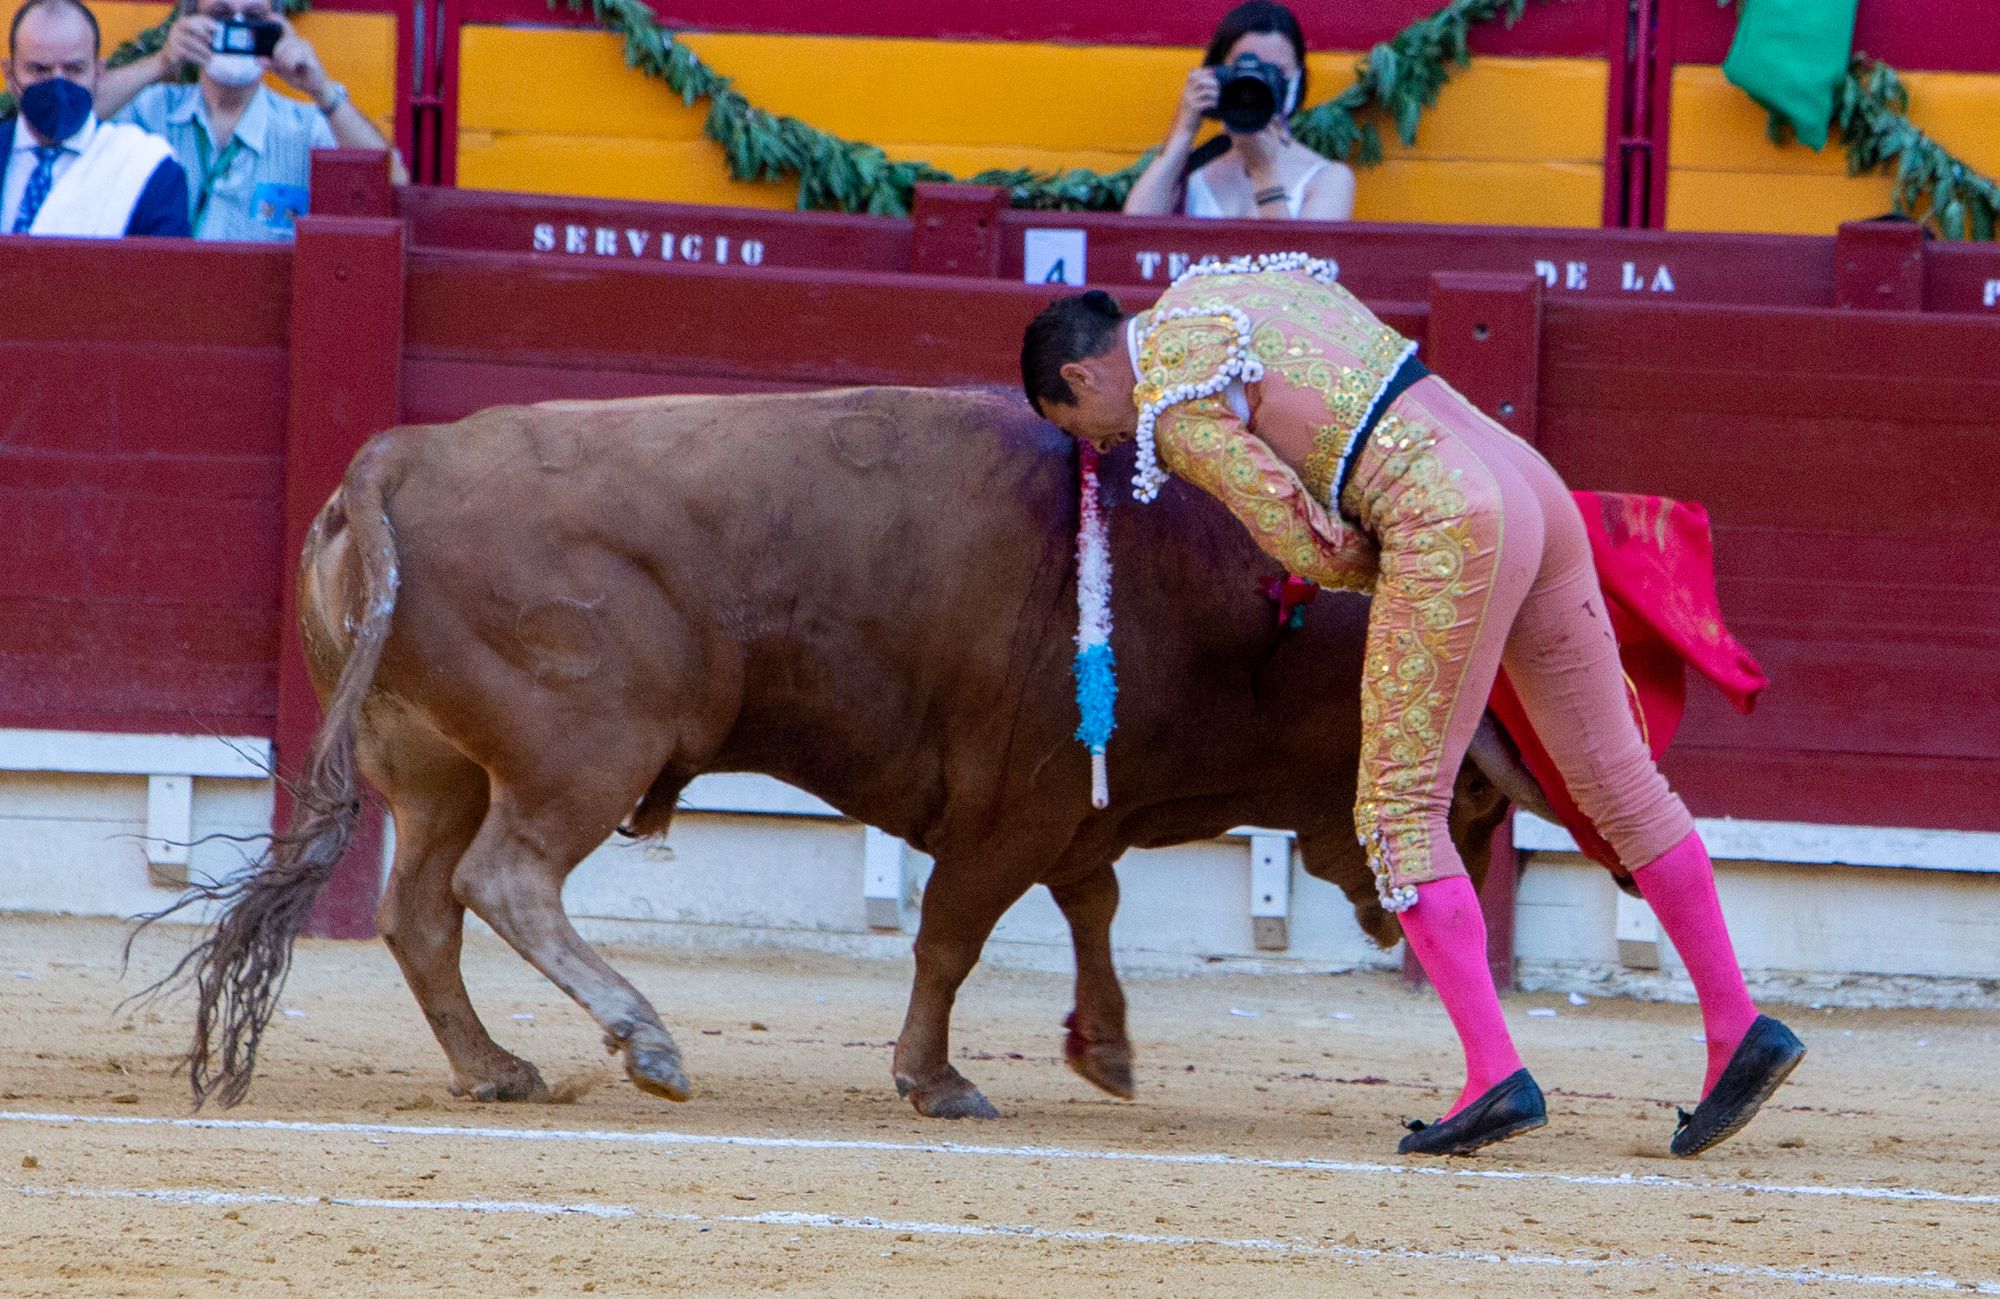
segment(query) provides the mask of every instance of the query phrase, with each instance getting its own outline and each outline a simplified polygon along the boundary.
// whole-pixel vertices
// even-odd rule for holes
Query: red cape
[[[1740,713],[1749,714],[1768,681],[1756,660],[1724,627],[1716,595],[1709,521],[1704,507],[1661,497],[1579,491],[1573,494],[1583,516],[1625,670],[1630,701],[1654,758],[1664,753],[1684,715],[1688,666],[1713,683]],[[1489,705],[1584,854],[1621,874],[1628,870],[1575,805],[1558,770],[1529,723],[1520,700],[1503,669]]]

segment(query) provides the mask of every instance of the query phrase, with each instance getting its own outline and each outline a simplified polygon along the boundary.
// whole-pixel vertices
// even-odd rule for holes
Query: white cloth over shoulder
[[[79,157],[58,177],[30,227],[29,234],[80,237],[119,237],[125,233],[141,193],[159,165],[173,155],[166,141],[137,127],[115,123],[98,123],[82,146]]]

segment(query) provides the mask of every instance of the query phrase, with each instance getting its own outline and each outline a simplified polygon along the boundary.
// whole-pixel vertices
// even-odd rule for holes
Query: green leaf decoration
[[[959,179],[923,161],[893,161],[876,145],[844,139],[791,118],[775,117],[753,107],[662,24],[646,0],[547,0],[579,14],[587,12],[624,42],[626,63],[663,82],[689,106],[704,98],[711,104],[704,132],[723,148],[733,178],[745,181],[797,181],[799,207],[907,216],[915,184]],[[1413,143],[1424,111],[1434,105],[1453,65],[1467,64],[1470,28],[1497,19],[1510,26],[1523,14],[1528,0],[1454,0],[1374,48],[1356,70],[1356,81],[1331,100],[1293,116],[1293,135],[1321,154],[1369,165],[1382,161],[1381,137],[1374,116],[1388,115],[1405,145]],[[1153,155],[1149,154],[1127,167],[1105,174],[1082,168],[1046,173],[1025,168],[988,170],[966,179],[1009,189],[1014,206],[1040,210],[1116,210]]]
[[[1894,166],[1894,211],[1920,221],[1947,239],[1993,241],[2000,216],[2000,185],[1974,171],[1918,128],[1908,117],[1909,93],[1892,67],[1857,51],[1851,62],[1837,102],[1834,126],[1845,148],[1850,176],[1879,172]]]
[[[878,146],[837,136],[790,117],[759,110],[662,25],[647,0],[547,0],[579,14],[587,12],[622,41],[627,65],[665,84],[687,105],[709,101],[704,133],[722,148],[734,179],[767,182],[797,181],[799,207],[907,216],[915,184],[959,179],[923,161],[892,161]],[[1292,117],[1293,136],[1325,156],[1371,166],[1384,158],[1378,117],[1390,117],[1404,146],[1414,145],[1424,111],[1434,106],[1454,67],[1468,65],[1470,30],[1496,20],[1511,28],[1523,15],[1529,0],[1452,0],[1373,48],[1356,68],[1354,82],[1333,97]],[[1993,240],[2000,223],[2000,186],[1969,168],[1908,120],[1909,93],[1891,66],[1857,52],[1838,96],[1834,121],[1852,176],[1894,167],[1894,208],[1952,239]],[[1154,155],[1150,153],[1118,171],[991,169],[968,178],[971,183],[1006,187],[1016,207],[1040,210],[1115,210]],[[119,67],[160,49],[171,18],[124,42],[106,62]],[[286,14],[306,12],[311,0],[281,0]],[[13,112],[12,98],[0,93],[0,114]],[[1785,138],[1772,123],[1773,141]]]

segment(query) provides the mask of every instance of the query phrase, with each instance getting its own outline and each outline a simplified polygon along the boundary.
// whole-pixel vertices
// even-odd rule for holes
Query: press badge
[[[306,187],[265,182],[255,186],[250,207],[252,218],[257,224],[288,235],[292,233],[297,219],[308,212],[308,191]]]

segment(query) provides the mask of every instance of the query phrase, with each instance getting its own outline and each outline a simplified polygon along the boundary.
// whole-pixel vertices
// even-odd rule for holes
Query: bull
[[[1175,487],[1155,506],[1112,513],[1122,690],[1110,807],[1093,810],[1069,677],[1075,619],[1073,446],[1017,399],[976,392],[873,389],[816,394],[661,398],[490,409],[453,425],[399,427],[366,444],[309,531],[297,579],[303,647],[326,714],[298,784],[294,815],[251,872],[195,889],[179,903],[220,902],[219,917],[175,972],[198,990],[187,1072],[197,1103],[243,1098],[303,921],[358,824],[364,777],[389,805],[397,837],[377,923],[449,1062],[452,1091],[481,1100],[537,1100],[549,1093],[534,1065],[496,1044],[474,1009],[458,965],[468,908],[589,1013],[639,1089],[679,1101],[690,1094],[681,1056],[652,1004],[576,934],[560,904],[564,877],[617,826],[664,834],[683,788],[702,772],[757,772],[782,779],[934,856],[915,948],[914,988],[892,1061],[895,1085],[926,1116],[994,1116],[994,1107],[948,1060],[950,1009],[999,916],[1037,882],[1049,887],[1072,931],[1077,975],[1064,1057],[1081,1076],[1116,1096],[1132,1095],[1131,1053],[1110,940],[1122,852],[1206,839],[1242,823],[1295,830],[1305,870],[1344,889],[1366,933],[1387,947],[1399,932],[1379,903],[1352,826],[1366,599],[1321,599],[1299,632],[1282,632],[1260,585],[1277,571],[1219,506]],[[1532,785],[1490,742],[1460,776],[1453,835],[1477,876],[1507,799]]]

